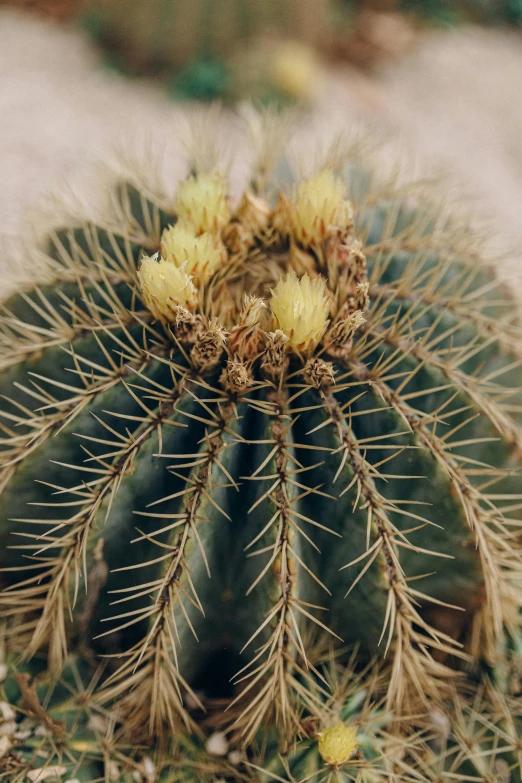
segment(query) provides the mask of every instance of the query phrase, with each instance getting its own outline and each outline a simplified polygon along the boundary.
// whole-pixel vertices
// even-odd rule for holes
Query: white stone
[[[143,759],[142,764],[145,776],[147,780],[147,783],[154,783],[156,776],[156,770],[153,762],[151,758],[146,755]]]
[[[107,731],[107,722],[101,715],[97,714],[92,714],[89,718],[87,722],[87,728],[96,733],[100,734],[105,735]]]
[[[0,737],[0,758],[6,755],[12,747],[12,743],[9,737],[5,736]]]
[[[34,734],[36,736],[44,737],[52,735],[51,734],[51,730],[46,727],[42,725],[40,725],[35,729]]]
[[[31,735],[31,731],[29,730],[25,730],[21,731],[16,731],[13,736],[15,740],[22,740],[22,741],[30,737]]]
[[[4,721],[8,721],[15,720],[16,716],[16,712],[11,705],[6,702],[0,702],[0,710],[2,717]]]
[[[107,766],[108,777],[110,781],[119,781],[120,775],[120,771],[118,765],[114,761],[110,761]]]
[[[58,765],[49,766],[31,770],[26,773],[27,778],[33,783],[41,783],[39,782],[51,778],[61,778],[67,771],[66,767]]]
[[[434,709],[431,714],[431,718],[433,726],[435,730],[440,736],[444,737],[448,737],[451,732],[451,726],[448,717],[440,710]]]
[[[214,732],[208,739],[206,743],[206,751],[212,755],[219,756],[226,756],[228,751],[228,742],[224,733],[218,732]]]

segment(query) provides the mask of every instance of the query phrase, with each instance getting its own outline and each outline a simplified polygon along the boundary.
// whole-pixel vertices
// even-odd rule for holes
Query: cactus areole
[[[71,225],[49,235],[39,283],[16,293],[4,303],[1,352],[1,612],[7,627],[7,645],[27,659],[44,655],[49,673],[58,676],[69,653],[107,662],[96,689],[97,703],[113,705],[124,726],[139,734],[163,737],[195,729],[208,694],[227,700],[229,721],[248,746],[264,726],[277,727],[278,737],[302,736],[303,694],[318,674],[312,651],[329,640],[341,663],[350,657],[357,672],[370,662],[381,667],[378,690],[386,709],[398,722],[443,699],[471,671],[474,681],[504,665],[519,623],[522,548],[517,519],[522,497],[516,471],[521,452],[521,373],[515,308],[459,223],[442,215],[422,190],[408,192],[378,183],[368,164],[346,153],[291,183],[282,164],[269,176],[264,157],[239,198],[232,199],[221,169],[203,170],[195,164],[170,201],[125,182],[116,188],[114,214],[104,222]],[[323,761],[338,768],[357,750],[356,728],[338,721],[313,727]]]

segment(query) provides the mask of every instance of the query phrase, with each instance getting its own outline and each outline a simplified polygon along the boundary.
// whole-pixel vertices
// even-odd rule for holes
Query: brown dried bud
[[[222,236],[224,243],[229,251],[234,254],[246,254],[255,241],[254,235],[251,230],[247,228],[239,222],[233,222],[224,227],[222,232]]]
[[[289,265],[296,273],[300,278],[304,273],[311,277],[315,277],[319,275],[316,261],[313,256],[302,249],[292,242],[290,247],[289,256]]]
[[[239,358],[233,358],[228,361],[219,381],[226,390],[235,394],[240,394],[247,390],[253,383],[253,378],[250,365]]]
[[[291,233],[292,225],[291,221],[292,217],[292,206],[288,197],[282,192],[280,192],[272,214],[272,225],[275,231],[279,233],[281,236],[286,237]]]
[[[355,304],[357,309],[363,311],[367,310],[369,306],[370,302],[369,297],[369,285],[368,281],[363,283],[359,283],[356,285],[355,300]]]
[[[224,243],[230,252],[237,254],[241,253],[246,254],[255,242],[255,237],[263,233],[267,229],[271,213],[270,207],[267,202],[251,193],[245,193],[230,223],[224,227],[222,234]]]
[[[256,236],[262,233],[268,225],[271,214],[270,206],[266,200],[256,196],[252,193],[246,192],[243,196],[234,216],[243,226],[251,231]]]
[[[304,737],[308,738],[312,738],[316,736],[317,732],[317,725],[319,721],[319,718],[315,716],[309,716],[304,718],[303,718],[300,724],[300,732]]]
[[[266,345],[261,366],[264,373],[272,378],[277,378],[284,372],[288,364],[287,350],[289,339],[282,330],[278,330],[266,334]]]
[[[209,371],[215,368],[219,362],[226,343],[227,332],[223,326],[214,318],[205,329],[204,327],[198,334],[191,352],[190,357],[193,365],[198,372],[202,372]]]
[[[303,376],[306,383],[316,388],[328,388],[335,383],[335,371],[332,363],[323,360],[319,358],[311,358],[306,364],[303,371]]]
[[[264,309],[266,308],[264,301],[258,297],[245,295],[243,307],[239,316],[238,323],[231,329],[228,343],[231,353],[236,353],[243,359],[254,359],[260,351],[262,347],[264,335],[261,325],[261,321]]]
[[[329,354],[337,358],[345,358],[351,349],[353,342],[353,336],[356,331],[366,320],[360,310],[357,310],[350,315],[337,320],[325,336],[325,345]]]
[[[201,316],[195,315],[182,306],[179,305],[171,308],[173,323],[173,330],[176,337],[182,344],[193,345],[199,333],[203,330],[204,326]]]
[[[358,241],[354,241],[352,245],[351,267],[353,271],[353,275],[360,280],[366,278],[367,272],[367,266],[366,257],[362,249],[362,244]]]
[[[360,242],[354,240],[351,231],[338,233],[326,241],[325,246],[325,257],[329,263],[334,265],[341,270],[345,269],[349,270],[353,278],[360,279],[366,275],[366,257],[362,251],[362,247]]]

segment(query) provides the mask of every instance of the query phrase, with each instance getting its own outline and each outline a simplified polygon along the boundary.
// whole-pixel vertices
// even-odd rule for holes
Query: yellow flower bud
[[[299,350],[313,349],[321,339],[328,324],[329,300],[324,279],[320,276],[313,279],[305,275],[299,280],[295,272],[290,271],[285,278],[279,281],[272,293],[271,306],[272,312],[278,327],[288,338],[290,345]]]
[[[164,230],[161,239],[161,254],[164,259],[173,263],[179,267],[184,266],[186,273],[193,276],[196,283],[200,285],[208,281],[225,261],[227,256],[226,249],[218,235],[207,232],[197,235],[193,224],[179,221],[174,225],[170,226]]]
[[[179,184],[177,192],[176,210],[178,217],[182,220],[191,222],[194,226],[196,233],[199,234],[210,231],[217,232],[230,220],[230,212],[227,194],[226,183],[220,175],[200,175],[196,177],[191,177]]]
[[[338,767],[350,760],[357,749],[358,745],[357,738],[357,729],[353,726],[348,726],[341,721],[334,726],[319,733],[318,749],[321,756],[327,764]]]
[[[164,321],[174,321],[173,309],[179,304],[190,310],[195,308],[197,301],[197,292],[190,277],[183,267],[178,267],[172,263],[163,259],[159,259],[157,255],[143,258],[138,273],[138,280],[141,288],[143,301],[147,307],[157,319]]]
[[[292,203],[291,223],[294,236],[305,247],[320,243],[336,230],[345,230],[353,223],[353,213],[350,202],[346,200],[344,183],[330,169],[325,169],[300,184],[294,197]]]
[[[316,90],[319,70],[318,61],[314,51],[310,46],[296,41],[285,41],[278,46],[270,58],[269,67],[269,79],[276,90],[293,100],[307,102],[312,99]]]

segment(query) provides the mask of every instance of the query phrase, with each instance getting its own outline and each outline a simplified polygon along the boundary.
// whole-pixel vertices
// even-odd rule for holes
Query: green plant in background
[[[406,11],[415,13],[436,23],[444,25],[452,25],[459,22],[472,21],[488,24],[512,24],[517,25],[522,22],[522,2],[518,0],[460,0],[456,2],[452,0],[403,0],[397,4]]]
[[[278,122],[255,119],[255,160],[242,196],[233,202],[218,159],[209,164],[208,140],[172,196],[124,181],[115,189],[112,211],[98,222],[77,222],[52,233],[38,263],[38,282],[7,300],[2,321],[0,545],[3,589],[0,599],[10,655],[43,656],[50,677],[71,680],[71,653],[86,667],[107,661],[88,700],[124,740],[160,768],[193,738],[217,728],[242,755],[232,774],[300,778],[336,772],[346,780],[497,780],[502,769],[520,781],[519,694],[521,545],[520,534],[521,375],[516,310],[464,225],[442,214],[426,191],[380,182],[365,157],[337,147],[306,177],[291,177]],[[182,780],[191,770],[175,764]],[[321,655],[328,639],[335,652]]]
[[[83,16],[84,24],[107,49],[112,62],[132,74],[158,75],[163,76],[173,97],[206,100],[217,98],[235,98],[248,95],[262,101],[291,101],[308,102],[314,95],[318,72],[315,50],[325,35],[330,0],[266,0],[261,3],[250,0],[106,0],[102,2],[86,2]]]

